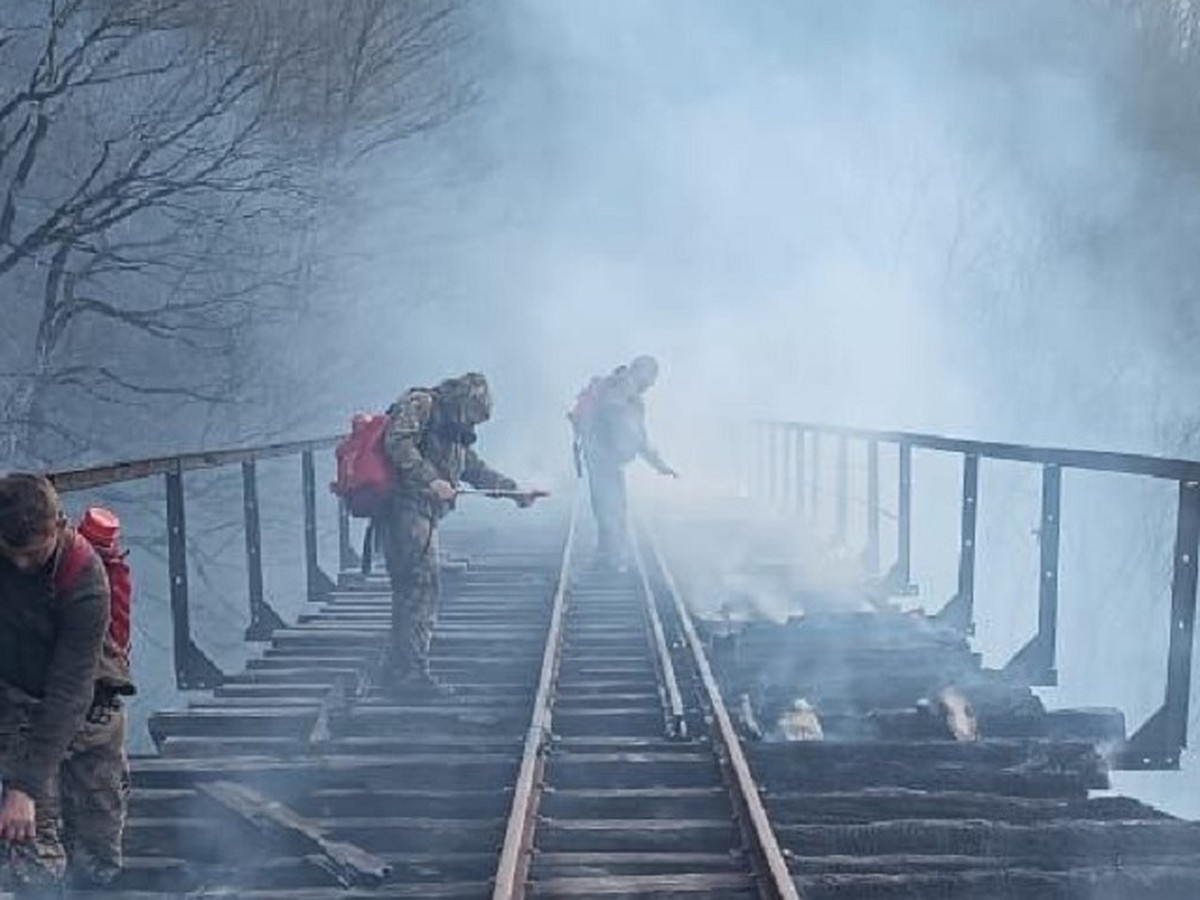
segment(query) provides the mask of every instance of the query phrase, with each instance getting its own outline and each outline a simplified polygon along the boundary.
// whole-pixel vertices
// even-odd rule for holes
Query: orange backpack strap
[[[54,577],[55,596],[60,596],[74,588],[87,565],[94,551],[87,539],[72,529],[69,533],[69,542],[62,552]]]

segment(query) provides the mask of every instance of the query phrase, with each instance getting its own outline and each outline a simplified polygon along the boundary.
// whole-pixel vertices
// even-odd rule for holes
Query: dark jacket
[[[54,575],[71,535],[65,532],[52,559],[40,572],[23,573],[0,557],[0,687],[8,686],[16,691],[0,691],[0,728],[12,728],[16,722],[29,725],[11,762],[11,770],[0,773],[6,783],[38,799],[43,795],[48,778],[56,771],[92,703],[102,649],[109,622],[110,600],[108,584],[103,565],[94,553],[70,589],[55,597]],[[32,709],[19,709],[11,697],[19,693],[33,698]]]

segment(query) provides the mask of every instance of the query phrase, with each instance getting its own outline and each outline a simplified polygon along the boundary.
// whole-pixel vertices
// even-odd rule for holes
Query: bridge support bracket
[[[244,640],[249,641],[269,641],[276,630],[285,628],[286,624],[281,617],[270,604],[263,600],[255,603],[251,610],[251,620],[244,634]]]
[[[337,588],[333,580],[319,567],[314,567],[309,571],[307,592],[309,602],[324,602],[329,600]]]
[[[910,581],[906,572],[902,572],[903,566],[898,563],[893,565],[883,580],[883,585],[890,596],[910,597],[919,595],[919,587]]]
[[[225,675],[194,642],[189,640],[176,668],[176,680],[178,688],[182,690],[211,690],[219,687],[225,682]]]
[[[973,612],[972,605],[960,594],[955,594],[941,609],[930,617],[938,624],[948,627],[966,636],[973,636],[975,632],[975,624],[972,620]]]
[[[1124,746],[1114,756],[1113,764],[1115,768],[1123,770],[1178,770],[1180,766],[1181,747],[1175,746],[1168,736],[1168,711],[1165,705],[1157,710],[1128,740]]]
[[[1058,674],[1054,664],[1054,654],[1048,640],[1041,634],[1036,634],[1025,646],[1021,648],[1003,668],[1004,673],[1014,679],[1020,679],[1032,686],[1058,686]]]

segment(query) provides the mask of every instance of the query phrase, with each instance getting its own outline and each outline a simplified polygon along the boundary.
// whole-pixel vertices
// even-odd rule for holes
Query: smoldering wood
[[[389,864],[349,842],[330,840],[322,829],[310,820],[296,813],[284,804],[268,797],[252,788],[230,781],[217,781],[200,786],[200,792],[211,798],[265,836],[299,845],[315,855],[319,865],[326,867],[344,887],[381,883],[391,871]]]

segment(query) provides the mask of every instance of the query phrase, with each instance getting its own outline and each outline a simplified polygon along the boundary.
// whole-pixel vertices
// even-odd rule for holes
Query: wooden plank
[[[798,878],[806,894],[813,899],[869,897],[873,900],[907,900],[914,897],[1010,897],[1025,900],[1061,900],[1065,898],[1154,898],[1158,900],[1190,900],[1200,895],[1200,869],[1193,864],[1166,866],[1123,865],[1119,866],[1102,866],[1055,871],[1026,868],[1015,868],[899,874],[825,874]]]
[[[794,870],[808,876],[823,874],[838,875],[882,875],[905,876],[938,875],[951,878],[956,873],[965,872],[978,874],[986,870],[1009,870],[1018,871],[1023,868],[1020,860],[1001,855],[989,856],[918,853],[914,854],[805,856],[791,856],[790,862]],[[1153,860],[1147,867],[1194,866],[1194,857],[1168,857]],[[1072,868],[1068,863],[1061,866],[1034,867],[1049,872],[1057,871],[1065,876]],[[1135,868],[1140,864],[1129,862],[1130,867]],[[1200,880],[1200,869],[1196,873]]]
[[[343,786],[349,784],[373,787],[394,787],[417,784],[430,788],[499,789],[501,785],[511,784],[514,760],[511,754],[444,754],[415,752],[398,755],[325,755],[284,759],[263,755],[207,759],[173,759],[143,758],[133,761],[133,781],[137,787],[162,788],[192,787],[199,783],[233,777],[262,786],[270,785],[273,791],[301,785],[308,789]]]
[[[690,873],[678,874],[558,878],[534,881],[529,892],[532,897],[579,897],[590,898],[607,895],[618,897],[672,897],[685,894],[726,898],[755,898],[759,896],[754,880],[749,873]]]
[[[543,818],[539,826],[538,850],[545,853],[598,851],[615,853],[628,852],[689,852],[732,853],[742,843],[735,820],[727,814],[718,819],[684,820],[680,819],[570,820]]]
[[[926,791],[901,788],[876,788],[857,792],[825,793],[788,792],[768,795],[768,804],[776,824],[851,824],[903,819],[972,819],[1021,824],[1054,820],[1082,819],[1102,821],[1163,820],[1171,817],[1139,801],[1126,797],[1068,798],[1034,798],[956,791]]]
[[[857,825],[783,825],[776,828],[780,838],[794,854],[806,856],[918,854],[925,853],[984,857],[1003,856],[1032,867],[1048,868],[1091,863],[1101,859],[1143,863],[1161,857],[1200,856],[1200,823],[1165,820],[1130,822],[1054,821],[1027,826],[972,820],[901,820]]]
[[[488,884],[479,882],[391,884],[370,887],[366,886],[353,887],[342,890],[328,887],[273,889],[202,889],[188,895],[194,897],[223,897],[241,900],[373,900],[377,898],[427,900],[474,900],[486,895]],[[143,891],[122,891],[118,894],[106,891],[73,891],[70,896],[75,900],[162,900],[164,894],[161,890]]]
[[[707,872],[724,873],[741,871],[742,857],[727,852],[707,853],[690,851],[662,853],[641,850],[632,852],[538,852],[534,868],[534,878],[544,883],[546,879],[560,877],[576,877],[586,875],[618,875],[659,874],[672,871],[698,874]]]
[[[246,702],[250,705],[258,705],[248,701],[269,702],[279,699],[304,699],[317,702],[336,686],[328,683],[313,684],[299,683],[267,684],[249,684],[228,682],[213,692],[213,703],[226,699]]]
[[[1052,797],[1084,796],[1089,789],[1105,789],[1109,786],[1105,764],[1096,754],[1047,752],[1005,765],[1002,753],[994,753],[971,744],[946,742],[939,753],[929,742],[930,758],[925,759],[898,744],[894,756],[881,746],[807,742],[790,745],[797,750],[790,753],[784,745],[770,745],[772,749],[759,753],[769,745],[753,744],[750,751],[760,780],[771,794],[789,791],[808,792],[839,792],[874,787],[890,787]],[[809,748],[824,746],[825,750],[817,753],[807,752]]]
[[[342,788],[310,791],[291,804],[302,814],[317,818],[393,816],[399,811],[418,818],[499,817],[507,812],[509,801],[508,790],[431,790],[419,788],[407,788],[366,790]]]
[[[283,758],[302,756],[309,746],[300,737],[212,736],[168,736],[159,743],[160,757],[166,759],[186,759],[219,758],[239,754],[269,754]]]
[[[763,743],[754,745],[753,755],[756,765],[765,766],[777,765],[788,768],[823,767],[837,764],[872,765],[880,762],[931,766],[942,762],[997,767],[1020,766],[1027,771],[1081,770],[1102,772],[1105,765],[1091,742],[1046,741],[1035,739],[997,739],[959,742],[948,740],[835,742],[823,741]]]
[[[251,788],[230,781],[217,781],[197,788],[264,835],[302,845],[321,859],[325,868],[345,887],[378,885],[391,873],[391,868],[384,860],[348,842],[330,840],[323,829],[309,819],[301,816],[282,803],[272,800]]]

